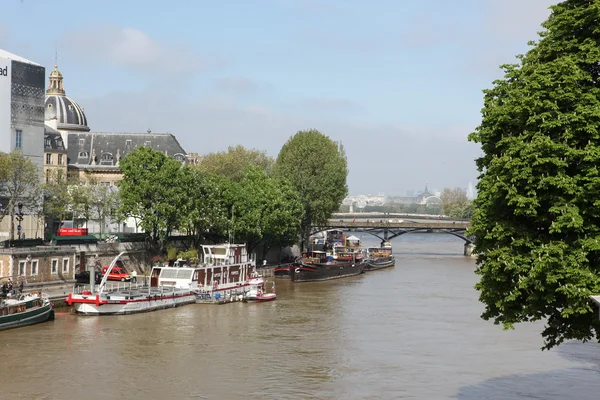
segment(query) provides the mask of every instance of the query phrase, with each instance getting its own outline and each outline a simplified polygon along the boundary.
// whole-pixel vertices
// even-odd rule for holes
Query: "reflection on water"
[[[479,318],[482,308],[475,291],[474,260],[462,256],[463,241],[450,235],[410,234],[393,240],[397,260],[396,267],[336,281],[294,284],[282,280],[277,282],[278,301],[263,304],[195,305],[145,314],[107,317],[82,317],[60,314],[54,322],[0,333],[0,353],[5,361],[0,398],[15,399],[160,399],[372,399],[593,399],[600,390],[600,346],[594,344],[568,343],[553,351],[541,352],[540,324],[524,325],[507,332]],[[379,240],[363,235],[364,245],[379,245]]]

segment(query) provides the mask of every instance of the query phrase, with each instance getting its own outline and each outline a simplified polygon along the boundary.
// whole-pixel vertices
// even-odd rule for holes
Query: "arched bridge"
[[[434,220],[370,220],[354,219],[351,221],[341,220],[329,220],[327,224],[314,225],[310,234],[314,234],[332,229],[336,229],[368,233],[378,238],[383,241],[390,241],[395,238],[407,233],[446,233],[457,237],[465,241],[465,255],[471,255],[474,238],[466,235],[466,231],[470,226],[470,222],[466,221],[446,219]]]

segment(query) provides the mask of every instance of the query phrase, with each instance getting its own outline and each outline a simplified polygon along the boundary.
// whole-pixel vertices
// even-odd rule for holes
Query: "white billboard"
[[[0,57],[0,151],[5,152],[10,152],[12,149],[12,140],[13,142],[11,127],[11,66],[12,62],[9,58]]]

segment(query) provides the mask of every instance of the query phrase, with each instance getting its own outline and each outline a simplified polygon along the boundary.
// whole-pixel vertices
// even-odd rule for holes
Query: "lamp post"
[[[15,217],[18,222],[17,230],[18,240],[21,240],[21,234],[22,228],[21,224],[23,220],[24,216],[23,209],[23,203],[20,202],[17,204],[18,208],[18,212],[17,212]]]

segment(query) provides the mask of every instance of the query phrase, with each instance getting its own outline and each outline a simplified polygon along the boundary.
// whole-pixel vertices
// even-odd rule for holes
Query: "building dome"
[[[50,82],[46,93],[45,104],[45,120],[48,121],[56,120],[56,129],[62,130],[85,131],[91,131],[87,123],[87,119],[83,110],[74,100],[66,96],[63,85],[63,77],[55,64],[54,70],[50,74],[49,78]]]

